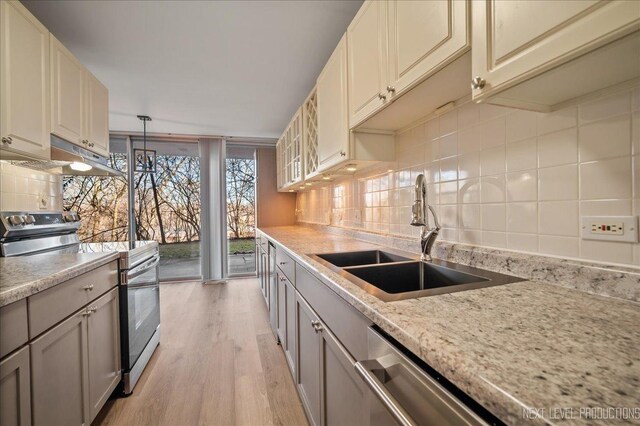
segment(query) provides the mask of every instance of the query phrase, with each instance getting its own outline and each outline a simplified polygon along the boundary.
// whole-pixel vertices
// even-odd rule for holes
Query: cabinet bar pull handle
[[[94,285],[92,284],[90,284],[85,286],[82,288],[86,291],[92,291],[94,287]]]
[[[12,144],[12,138],[10,137],[3,137],[2,139],[2,143],[5,144],[9,145]]]
[[[378,94],[379,99],[384,101],[385,99],[386,101],[386,95],[385,95],[381,93]]]
[[[388,87],[386,88],[389,93],[395,93],[396,89],[392,86],[388,85],[390,86],[386,86]]]

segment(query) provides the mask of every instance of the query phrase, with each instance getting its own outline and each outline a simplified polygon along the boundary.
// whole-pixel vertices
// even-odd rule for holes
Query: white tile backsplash
[[[7,162],[0,161],[0,210],[5,211],[39,211],[43,197],[46,202],[45,210],[62,210],[62,178],[61,176],[17,166],[11,164]]]
[[[438,210],[443,227],[440,237],[444,240],[550,255],[640,266],[640,244],[580,240],[580,215],[640,215],[640,87],[548,114],[525,111],[469,102],[396,136],[396,161],[363,171],[354,177],[346,177],[326,187],[315,187],[298,194],[299,220],[324,223],[418,238],[419,228],[409,226],[415,177],[420,173],[426,173],[428,199]],[[342,188],[337,192],[330,188]]]

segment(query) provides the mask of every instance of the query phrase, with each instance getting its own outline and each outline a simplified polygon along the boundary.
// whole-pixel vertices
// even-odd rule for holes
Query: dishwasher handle
[[[386,408],[396,421],[403,426],[417,426],[417,424],[395,398],[386,388],[383,383],[373,371],[376,370],[385,370],[377,360],[367,360],[365,361],[357,361],[355,364],[355,370],[365,382],[368,387]]]

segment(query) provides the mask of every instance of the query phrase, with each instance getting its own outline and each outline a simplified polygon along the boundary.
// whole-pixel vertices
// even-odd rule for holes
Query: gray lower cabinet
[[[88,323],[88,341],[89,349],[88,353],[89,371],[90,418],[93,420],[118,384],[121,376],[121,369],[119,323],[119,306],[118,289],[116,288],[100,298],[90,306],[94,313],[87,317]]]
[[[31,410],[29,352],[29,347],[27,346],[8,356],[0,362],[0,425],[5,426],[24,426],[31,425]]]
[[[314,425],[366,425],[368,421],[368,412],[366,387],[355,371],[355,361],[302,297],[297,293],[296,308],[298,330],[297,359],[298,372],[297,379],[298,389],[310,423]]]
[[[278,302],[277,307],[277,334],[280,342],[281,342],[283,349],[286,348],[286,285],[287,279],[279,269],[277,271],[276,285],[277,287],[277,298]]]
[[[35,340],[30,344],[32,376],[32,385],[33,425],[90,425],[88,345],[87,320],[88,310],[84,308]]]
[[[299,294],[296,294],[296,314],[297,336],[296,348],[297,356],[297,372],[296,379],[298,391],[310,424],[315,426],[322,425],[321,408],[321,343],[318,333],[315,329],[314,324],[319,323],[319,319],[308,305]]]
[[[119,325],[118,304],[118,289],[114,288],[110,291],[30,343],[31,358],[33,407],[33,425],[89,425],[96,415],[119,381],[120,373]]]

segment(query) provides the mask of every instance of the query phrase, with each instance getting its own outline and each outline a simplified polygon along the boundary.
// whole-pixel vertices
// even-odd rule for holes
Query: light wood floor
[[[175,283],[161,285],[161,342],[131,396],[109,401],[95,420],[94,425],[281,425],[308,425],[282,350],[276,343],[268,322],[268,313],[256,279],[230,280],[227,284]]]

